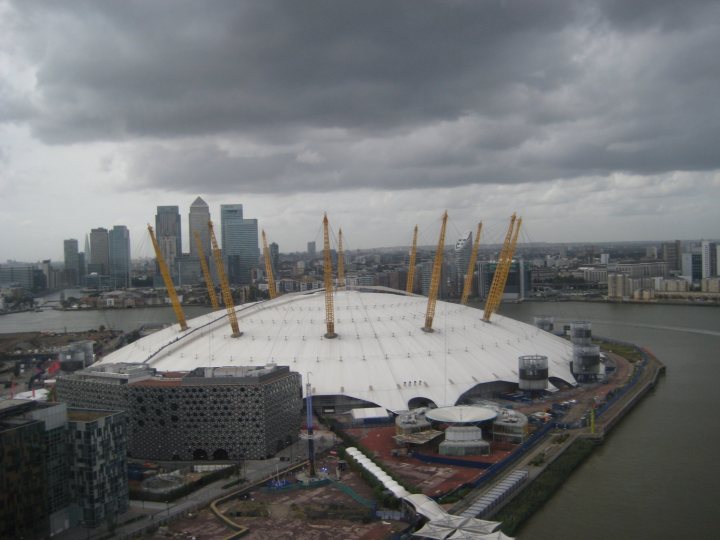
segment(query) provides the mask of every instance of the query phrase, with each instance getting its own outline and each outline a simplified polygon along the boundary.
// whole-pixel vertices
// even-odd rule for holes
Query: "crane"
[[[492,314],[496,311],[500,304],[507,280],[511,265],[520,228],[522,222],[521,218],[516,218],[515,212],[511,217],[510,223],[496,268],[492,284],[485,304],[485,308],[482,321],[489,322]]]
[[[442,223],[440,235],[434,261],[427,306],[425,324],[422,330],[426,332],[433,332],[432,326],[438,293],[442,267],[442,263],[445,239],[445,235],[448,216],[447,211],[445,211],[442,218]]]
[[[210,300],[212,308],[214,311],[219,309],[219,304],[215,290],[214,285],[209,269],[205,255],[204,247],[199,233],[196,229],[193,233],[199,257],[202,272],[204,277]]]
[[[181,331],[187,330],[188,326],[173,283],[166,263],[162,254],[152,226],[148,224],[148,229],[156,256],[159,268],[164,282],[176,317],[180,326]]]
[[[338,240],[338,261],[337,265],[338,285],[338,289],[344,287],[345,287],[344,258],[344,253],[342,235],[342,229],[339,229]]]
[[[334,329],[334,311],[332,279],[332,267],[330,251],[330,247],[327,215],[325,213],[323,221],[324,243],[324,274],[325,296],[326,320],[327,330],[325,336],[327,338],[335,338],[337,335]]]
[[[466,305],[472,288],[472,280],[476,264],[482,225],[482,221],[478,225],[475,241],[474,241],[467,270],[465,277],[463,290],[460,303],[462,305]]]
[[[416,261],[417,243],[418,227],[419,226],[415,225],[414,230],[408,270],[407,279],[406,290],[407,294],[412,294],[414,287],[415,265]]]
[[[276,285],[275,283],[271,260],[264,229],[262,231],[263,251],[269,291],[270,297],[272,299],[276,298],[277,294]]]
[[[215,235],[212,221],[208,221],[208,225],[210,236],[212,251],[216,265],[220,282],[222,295],[224,304],[225,304],[232,331],[231,337],[238,337],[242,335],[239,329],[238,323],[233,301],[222,260],[222,256]]]

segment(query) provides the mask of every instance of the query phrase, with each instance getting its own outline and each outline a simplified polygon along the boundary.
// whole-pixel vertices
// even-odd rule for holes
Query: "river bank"
[[[503,522],[502,530],[506,535],[514,536],[534,513],[540,510],[547,501],[557,492],[573,473],[594,451],[598,444],[602,444],[613,429],[657,384],[659,376],[665,373],[665,367],[651,352],[637,348],[643,357],[642,362],[636,368],[627,390],[617,397],[603,410],[599,410],[598,419],[587,426],[568,431],[564,430],[557,430],[550,432],[542,443],[522,461],[508,471],[508,475],[514,470],[525,470],[538,467],[521,489],[514,493],[484,517]],[[554,444],[553,437],[566,437],[559,450],[548,452],[550,445]],[[492,489],[492,485],[487,486],[487,490]]]

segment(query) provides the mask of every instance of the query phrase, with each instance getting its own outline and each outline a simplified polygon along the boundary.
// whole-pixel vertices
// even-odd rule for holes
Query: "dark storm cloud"
[[[622,172],[650,174],[676,170],[713,170],[720,165],[714,142],[720,137],[720,112],[715,104],[720,76],[716,55],[720,47],[718,2],[608,1],[368,1],[258,1],[238,2],[17,2],[13,14],[20,38],[38,70],[32,131],[45,142],[64,143],[103,140],[136,141],[131,166],[135,185],[166,185],[195,192],[200,181],[216,193],[237,189],[254,192],[334,190],[373,186],[395,188],[535,181]],[[226,151],[229,143],[245,141],[261,149],[258,153]]]

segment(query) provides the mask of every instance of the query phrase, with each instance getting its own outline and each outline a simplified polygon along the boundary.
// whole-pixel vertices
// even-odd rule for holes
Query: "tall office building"
[[[130,271],[131,265],[129,232],[126,226],[122,225],[115,225],[108,235],[109,255],[109,273],[111,285],[115,288],[126,288],[130,286]]]
[[[465,231],[458,239],[455,245],[455,258],[457,275],[456,276],[456,290],[460,295],[463,290],[465,277],[472,252],[473,236],[473,231]]]
[[[78,243],[77,239],[68,239],[64,241],[64,254],[65,276],[65,284],[71,286],[75,286],[78,284],[79,270],[78,247]]]
[[[717,261],[718,243],[704,240],[701,243],[702,279],[713,277],[718,275],[718,266]]]
[[[307,243],[307,252],[309,256],[311,259],[316,257],[316,241],[312,241]]]
[[[189,243],[190,247],[189,252],[192,258],[198,258],[198,253],[197,246],[195,241],[194,232],[198,230],[203,247],[206,260],[211,252],[210,238],[209,234],[208,223],[211,219],[209,207],[205,201],[201,197],[197,197],[190,207],[189,218],[188,225],[189,223]]]
[[[155,222],[155,234],[163,257],[169,269],[175,269],[175,258],[180,256],[182,252],[181,218],[178,206],[157,206],[157,210]]]
[[[109,271],[109,255],[108,230],[101,227],[99,228],[91,229],[90,236],[90,254],[89,263],[87,269],[88,273],[96,273],[102,275],[107,275]]]
[[[243,219],[243,211],[241,203],[234,205],[221,205],[222,249],[229,281],[234,284],[247,285],[252,283],[252,270],[257,267],[260,255],[258,235],[258,226],[257,219]]]

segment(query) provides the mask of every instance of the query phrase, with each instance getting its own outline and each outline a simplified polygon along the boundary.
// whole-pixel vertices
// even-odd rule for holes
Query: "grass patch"
[[[468,485],[460,488],[448,494],[444,495],[438,499],[438,503],[445,504],[456,503],[465,498],[468,494],[472,492],[474,488]]]
[[[633,346],[601,341],[596,342],[603,350],[617,354],[632,363],[642,361],[642,353]]]
[[[234,517],[269,517],[269,512],[267,506],[264,502],[254,501],[244,501],[243,503],[234,509],[228,512],[228,514]]]
[[[502,522],[502,532],[510,536],[514,536],[520,528],[522,524],[548,500],[570,475],[592,452],[595,446],[592,441],[585,439],[578,439],[527,487],[496,515],[492,519]]]

